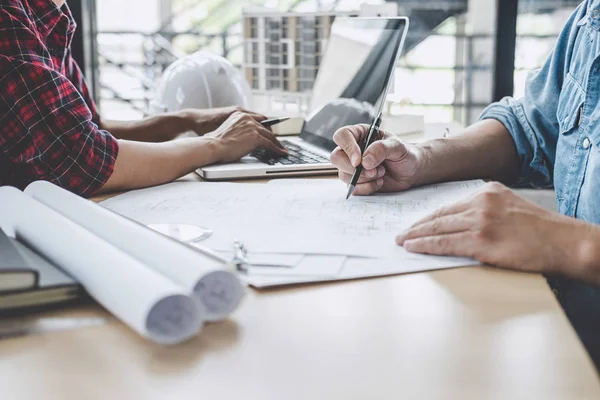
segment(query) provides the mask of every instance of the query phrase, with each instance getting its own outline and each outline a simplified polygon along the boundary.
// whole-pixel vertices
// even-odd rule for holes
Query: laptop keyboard
[[[283,157],[263,149],[260,149],[253,152],[250,155],[269,165],[283,165],[306,164],[317,164],[330,163],[329,159],[307,149],[288,141],[284,140],[280,142],[288,149],[288,155]]]

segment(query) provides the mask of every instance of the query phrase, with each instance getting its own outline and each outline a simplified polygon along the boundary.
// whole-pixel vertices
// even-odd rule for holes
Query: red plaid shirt
[[[2,0],[0,4],[0,185],[10,185],[22,188],[34,180],[47,180],[83,196],[89,196],[104,184],[112,173],[118,150],[117,140],[107,132],[99,129],[99,117],[79,67],[71,56],[70,45],[76,25],[66,3],[60,10],[51,0]]]

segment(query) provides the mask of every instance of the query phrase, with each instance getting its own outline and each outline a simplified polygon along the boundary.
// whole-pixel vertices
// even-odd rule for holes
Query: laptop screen
[[[310,106],[311,112],[300,135],[303,140],[332,151],[336,146],[332,139],[335,131],[343,126],[362,123],[371,124],[385,100],[386,90],[402,47],[408,23],[407,18],[345,18],[337,17],[331,28],[331,32],[315,83]]]

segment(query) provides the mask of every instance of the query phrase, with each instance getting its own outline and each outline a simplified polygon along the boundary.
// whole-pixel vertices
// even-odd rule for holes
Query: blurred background
[[[395,72],[394,87],[387,100],[385,112],[392,115],[409,114],[423,115],[427,123],[457,123],[464,125],[474,122],[487,104],[506,95],[522,96],[528,72],[540,66],[551,51],[561,27],[581,1],[575,0],[407,0],[365,2],[356,0],[269,0],[265,1],[209,0],[68,0],[79,25],[78,35],[73,42],[73,55],[83,65],[104,119],[138,119],[149,113],[159,78],[169,65],[182,56],[203,50],[225,57],[239,69],[251,87],[254,109],[270,115],[304,115],[322,52],[327,43],[328,29],[334,17],[352,15],[407,15],[411,22],[404,50]]]

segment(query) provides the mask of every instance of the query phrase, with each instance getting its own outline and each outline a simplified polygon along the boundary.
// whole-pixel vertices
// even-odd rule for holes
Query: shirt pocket
[[[585,97],[585,92],[569,73],[564,78],[562,89],[559,96],[556,115],[559,127],[559,133],[556,151],[556,159],[554,167],[554,184],[558,200],[560,205],[569,192],[569,186],[573,170],[576,166],[576,162],[577,144],[579,136],[578,132],[584,118],[583,113]]]
[[[560,93],[557,108],[557,119],[559,126],[559,131],[561,135],[567,135],[573,133],[581,124],[583,116],[583,112],[585,97],[585,92],[569,72],[565,77],[562,89]]]

